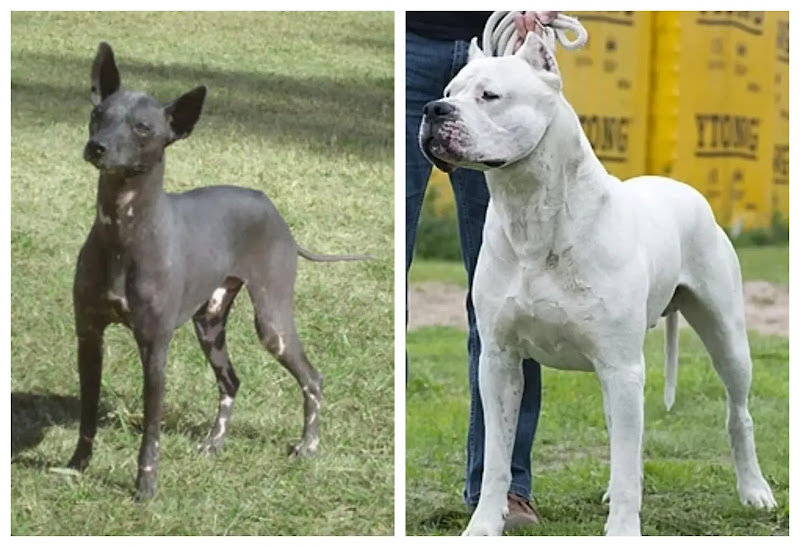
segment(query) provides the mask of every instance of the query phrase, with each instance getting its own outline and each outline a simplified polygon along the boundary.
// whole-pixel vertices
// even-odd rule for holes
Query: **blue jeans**
[[[442,41],[430,39],[406,32],[406,273],[411,265],[420,211],[432,166],[421,153],[417,139],[424,104],[442,97],[445,86],[466,63],[469,43],[464,41]],[[466,302],[468,325],[469,384],[471,401],[468,430],[465,487],[463,494],[465,503],[470,506],[476,505],[480,495],[484,455],[484,421],[478,386],[478,361],[480,353],[480,341],[476,326],[471,294],[474,271],[482,240],[483,229],[489,196],[483,174],[477,171],[457,168],[450,176],[457,212],[459,238],[463,262],[467,273],[468,287]],[[530,500],[531,491],[531,450],[538,421],[541,398],[541,377],[539,364],[530,359],[522,362],[525,382],[511,466],[512,481],[510,491]]]

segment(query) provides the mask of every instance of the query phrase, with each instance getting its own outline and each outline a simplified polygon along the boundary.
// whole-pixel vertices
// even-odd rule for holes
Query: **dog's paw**
[[[496,536],[501,534],[491,533],[490,527],[482,526],[474,526],[470,525],[462,532],[461,536]]]
[[[639,516],[636,515],[628,518],[620,518],[612,519],[611,515],[606,522],[604,529],[605,535],[610,536],[641,536],[641,528]]]
[[[143,502],[151,499],[156,495],[157,489],[157,482],[155,477],[144,477],[137,480],[137,491],[134,496],[134,501],[139,502]]]
[[[220,438],[221,439],[208,438],[199,443],[196,448],[199,453],[205,455],[212,456],[216,456],[220,454],[223,448],[224,444],[224,440]]]
[[[498,528],[497,526],[493,526],[486,522],[474,523],[471,522],[461,535],[463,536],[498,536],[502,535],[502,525]]]
[[[740,500],[743,505],[748,505],[760,509],[766,509],[770,510],[776,508],[777,504],[770,488],[763,478],[758,481],[754,481],[753,484],[740,486],[739,491]]]
[[[88,466],[92,456],[91,450],[81,450],[79,447],[66,465],[67,468],[80,472],[84,471]]]
[[[319,441],[318,439],[313,439],[309,441],[303,440],[294,445],[290,445],[288,448],[288,455],[292,457],[310,457],[316,455]]]
[[[507,507],[502,511],[495,514],[491,514],[481,510],[479,506],[474,512],[467,527],[462,534],[462,536],[499,536],[503,534],[504,520],[507,511]]]

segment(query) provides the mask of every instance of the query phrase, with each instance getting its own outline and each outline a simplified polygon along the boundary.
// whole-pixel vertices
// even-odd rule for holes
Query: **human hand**
[[[514,48],[514,52],[521,47],[525,38],[529,32],[533,32],[539,36],[543,36],[543,27],[553,21],[558,15],[559,11],[528,11],[516,15],[514,20],[515,28],[518,38]]]

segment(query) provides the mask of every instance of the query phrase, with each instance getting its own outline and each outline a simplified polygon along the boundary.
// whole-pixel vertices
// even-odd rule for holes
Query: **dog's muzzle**
[[[440,138],[438,134],[443,123],[449,120],[453,120],[457,109],[453,105],[441,100],[428,102],[423,108],[423,119],[420,127],[419,142],[420,147],[424,155],[432,164],[445,173],[451,173],[456,167],[433,153],[433,146]]]
[[[470,158],[465,153],[469,146],[471,139],[459,122],[457,107],[443,100],[428,102],[423,109],[423,117],[419,134],[419,145],[426,158],[439,169],[446,173],[451,173],[459,164],[483,170],[482,166],[490,168],[500,168],[508,163],[504,160]]]
[[[106,145],[94,139],[90,139],[85,146],[83,153],[84,160],[90,162],[97,167],[99,167],[98,163],[103,156],[107,149]]]

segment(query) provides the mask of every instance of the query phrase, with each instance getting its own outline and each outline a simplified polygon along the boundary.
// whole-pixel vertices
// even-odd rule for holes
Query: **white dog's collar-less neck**
[[[596,156],[582,130],[577,117],[573,110],[562,96],[558,101],[555,115],[542,138],[530,154],[503,167],[486,173],[490,195],[496,206],[511,212],[520,210],[519,204],[523,202],[538,205],[527,209],[526,216],[532,220],[538,215],[542,216],[541,220],[549,220],[555,213],[554,208],[566,207],[566,194],[570,194],[569,206],[573,211],[577,208],[590,207],[607,191],[607,185],[603,182],[612,180]]]

